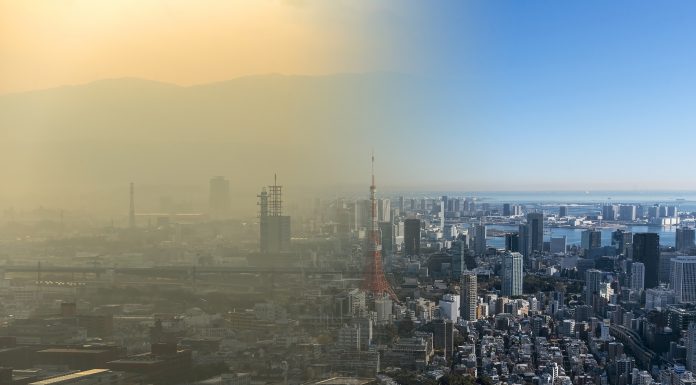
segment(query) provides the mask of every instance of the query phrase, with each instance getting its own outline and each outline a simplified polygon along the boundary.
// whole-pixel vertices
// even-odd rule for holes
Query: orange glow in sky
[[[108,78],[135,77],[186,85],[224,80],[247,75],[273,73],[314,75],[341,72],[358,72],[390,69],[379,55],[389,56],[388,50],[374,48],[363,32],[352,29],[366,13],[374,12],[374,6],[362,1],[354,2],[339,0],[329,2],[276,0],[196,1],[170,0],[0,0],[0,93],[24,91],[86,82]]]

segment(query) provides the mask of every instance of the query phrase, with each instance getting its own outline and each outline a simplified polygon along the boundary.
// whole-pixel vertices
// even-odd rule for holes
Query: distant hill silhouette
[[[379,169],[398,172],[398,162],[390,163],[391,156],[406,151],[417,153],[417,146],[433,139],[428,136],[432,112],[447,110],[435,97],[438,89],[423,78],[393,73],[368,73],[319,76],[294,76],[272,75],[244,77],[222,82],[186,87],[132,78],[102,80],[86,84],[22,93],[0,95],[0,161],[11,167],[0,169],[0,176],[10,188],[0,195],[0,203],[25,198],[29,201],[63,203],[59,196],[99,191],[103,198],[132,180],[140,184],[175,184],[200,186],[200,191],[192,192],[192,200],[204,205],[208,178],[214,175],[225,175],[231,178],[233,193],[241,199],[240,205],[254,211],[252,193],[271,181],[274,172],[278,172],[284,185],[295,186],[295,192],[310,184],[329,185],[339,182],[368,182],[369,152],[372,147],[378,148]],[[124,195],[111,204],[119,208],[128,196]]]

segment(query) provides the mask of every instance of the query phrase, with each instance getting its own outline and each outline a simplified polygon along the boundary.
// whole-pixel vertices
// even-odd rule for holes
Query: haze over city
[[[696,180],[693,176],[696,111],[695,2],[452,0],[0,0],[0,385],[696,385]]]
[[[1,207],[30,208],[40,206],[112,210],[124,204],[123,189],[131,180],[154,188],[153,201],[170,186],[186,186],[194,196],[205,197],[205,181],[209,175],[229,175],[241,203],[275,172],[297,191],[356,190],[364,180],[370,149],[376,149],[382,189],[399,189],[464,191],[527,190],[696,190],[688,174],[693,155],[689,145],[691,139],[694,53],[688,48],[694,27],[686,17],[694,5],[675,1],[669,8],[647,3],[590,1],[566,6],[536,2],[501,6],[484,2],[445,3],[436,8],[415,2],[277,1],[195,3],[171,1],[133,2],[2,2],[0,49],[0,123],[2,142],[0,177],[6,181],[0,195]],[[608,172],[619,163],[622,172]]]

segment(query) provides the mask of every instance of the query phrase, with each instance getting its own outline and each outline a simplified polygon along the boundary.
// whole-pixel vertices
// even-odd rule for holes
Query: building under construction
[[[277,253],[290,251],[290,240],[291,236],[290,217],[282,215],[282,186],[277,185],[277,178],[274,178],[274,184],[263,189],[258,196],[260,232],[260,251],[263,253]]]

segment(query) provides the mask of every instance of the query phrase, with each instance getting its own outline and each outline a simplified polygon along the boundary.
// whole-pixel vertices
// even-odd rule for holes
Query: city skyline
[[[696,96],[696,1],[587,0],[582,2],[457,0],[0,0],[0,385],[580,385],[696,385],[696,180],[693,173],[696,113],[691,105]]]

